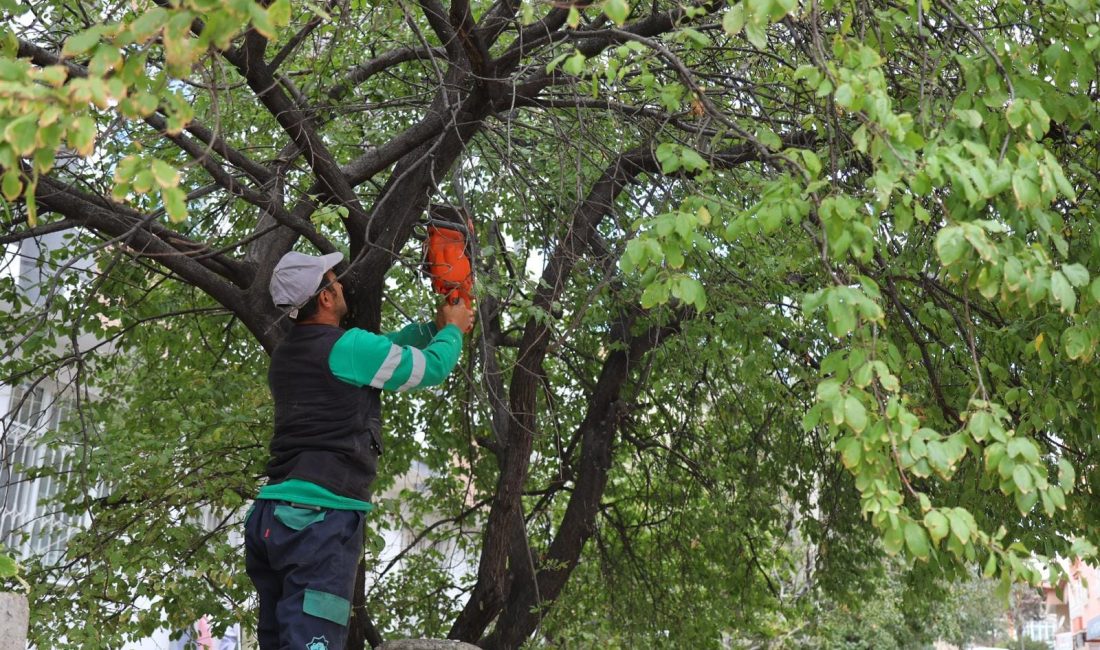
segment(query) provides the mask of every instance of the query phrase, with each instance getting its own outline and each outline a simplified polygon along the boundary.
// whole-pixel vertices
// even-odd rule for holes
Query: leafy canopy
[[[180,623],[217,606],[239,607],[248,592],[224,531],[258,484],[267,419],[261,352],[276,345],[287,323],[266,297],[266,278],[285,250],[343,251],[352,325],[377,329],[429,314],[432,298],[418,276],[417,224],[431,201],[467,208],[475,216],[481,321],[462,370],[443,395],[386,402],[391,444],[381,485],[419,460],[433,476],[380,509],[378,525],[408,526],[432,540],[373,570],[362,600],[385,633],[443,634],[497,648],[528,642],[717,645],[781,638],[800,623],[830,626],[829,612],[811,606],[818,595],[873,598],[883,553],[901,556],[911,575],[949,578],[981,571],[1006,599],[1014,581],[1039,581],[1046,558],[1094,555],[1098,536],[1097,349],[1100,338],[1100,240],[1095,233],[1100,6],[1092,0],[847,3],[834,0],[543,4],[530,2],[309,3],[196,0],[80,5],[5,0],[0,69],[0,161],[5,245],[68,232],[42,263],[54,272],[36,304],[5,279],[5,384],[74,369],[73,388],[96,396],[56,444],[82,453],[59,504],[94,523],[71,543],[69,562],[30,564],[26,573],[41,593],[40,621],[72,619],[66,601],[78,592],[91,619],[127,622],[86,632],[104,643],[157,626],[162,608]],[[148,577],[176,561],[187,576],[164,586]],[[202,506],[227,517],[211,530],[193,524]],[[73,349],[79,334],[110,343]],[[83,274],[67,261],[83,256],[95,261]],[[155,603],[151,614],[131,607],[140,595]]]

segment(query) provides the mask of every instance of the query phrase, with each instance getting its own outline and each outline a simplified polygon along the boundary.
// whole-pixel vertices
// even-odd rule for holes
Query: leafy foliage
[[[1014,582],[1041,580],[1043,558],[1094,555],[1097,533],[1096,350],[1100,335],[1100,241],[1096,236],[1098,5],[1087,0],[865,4],[769,0],[541,5],[529,2],[307,3],[197,0],[81,6],[43,0],[24,6],[6,0],[0,87],[5,244],[75,232],[41,262],[53,274],[36,303],[6,284],[4,382],[65,375],[84,396],[80,418],[49,441],[82,457],[59,504],[92,520],[60,564],[27,564],[40,601],[38,629],[71,619],[74,596],[93,621],[83,641],[108,645],[149,630],[163,609],[173,622],[228,606],[245,619],[243,584],[225,531],[257,488],[268,421],[261,352],[276,345],[287,323],[267,298],[266,281],[277,258],[291,248],[348,253],[340,271],[352,310],[349,324],[375,329],[429,314],[433,298],[416,274],[422,255],[409,241],[430,201],[465,207],[476,217],[480,324],[460,373],[442,393],[387,400],[388,447],[380,489],[419,460],[433,477],[379,510],[376,525],[407,526],[433,542],[407,551],[400,567],[374,566],[363,601],[385,632],[445,634],[491,647],[586,644],[716,646],[724,640],[781,642],[794,629],[829,630],[837,613],[813,604],[858,602],[885,588],[903,599],[980,570],[1006,599]],[[896,610],[880,609],[883,635],[907,625]],[[907,568],[884,579],[884,552]],[[200,511],[224,516],[213,528],[197,524]]]

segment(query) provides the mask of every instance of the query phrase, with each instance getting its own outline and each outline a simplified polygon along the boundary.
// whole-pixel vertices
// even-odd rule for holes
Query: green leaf
[[[783,143],[779,136],[772,130],[765,128],[761,128],[757,130],[756,135],[757,140],[764,146],[772,150],[779,150],[783,145]]]
[[[1029,492],[1015,492],[1014,499],[1020,513],[1027,515],[1038,501],[1040,497],[1040,492],[1033,490]]]
[[[984,261],[993,261],[997,256],[997,250],[987,235],[985,231],[978,226],[968,224],[963,230],[966,239],[979,254]]]
[[[764,26],[754,21],[745,24],[745,34],[747,38],[753,46],[760,50],[764,50],[767,45],[767,34]]]
[[[374,557],[379,557],[385,549],[386,544],[386,540],[383,535],[374,533],[368,533],[366,547]]]
[[[106,29],[105,25],[95,25],[76,34],[67,39],[61,53],[63,57],[74,57],[86,53],[99,43],[100,38]]]
[[[960,543],[966,544],[969,540],[971,535],[974,531],[969,524],[968,518],[964,512],[957,508],[949,510],[947,515],[950,525],[951,531]]]
[[[778,21],[796,8],[798,4],[798,0],[772,0],[771,7],[770,19],[774,22]]]
[[[1008,290],[1015,292],[1020,290],[1024,284],[1028,279],[1024,272],[1023,267],[1019,259],[1014,256],[1009,256],[1004,260],[1003,269],[1003,275],[1004,283]]]
[[[978,411],[971,414],[968,424],[968,429],[975,440],[979,442],[984,441],[993,423],[993,417],[988,411]]]
[[[1062,336],[1063,345],[1068,357],[1075,360],[1086,358],[1092,351],[1093,342],[1088,330],[1084,327],[1075,325],[1065,330]]]
[[[730,8],[723,17],[722,24],[724,31],[732,36],[737,35],[745,26],[745,19],[744,6],[743,2],[739,2]]]
[[[151,170],[157,185],[162,188],[167,188],[176,187],[179,182],[179,174],[177,170],[165,161],[158,159],[153,159]]]
[[[86,157],[90,156],[94,150],[94,148],[97,132],[95,121],[89,116],[81,116],[74,119],[69,126],[68,131],[68,140],[69,146],[81,156]]]
[[[1018,169],[1013,175],[1012,180],[1013,191],[1019,207],[1024,208],[1040,206],[1042,202],[1039,187],[1032,175],[1022,169]]]
[[[178,187],[162,187],[161,192],[166,213],[172,222],[180,222],[187,218],[186,197],[185,193]]]
[[[1053,178],[1058,189],[1070,202],[1077,202],[1077,195],[1075,189],[1066,177],[1064,172],[1058,161],[1051,152],[1048,150],[1044,152],[1044,167]]]
[[[983,122],[983,118],[979,112],[974,110],[968,110],[955,109],[953,112],[959,120],[971,128],[975,129],[980,128]]]
[[[860,388],[865,388],[870,385],[873,375],[873,367],[871,363],[864,363],[854,370],[852,376],[852,380],[855,385]]]
[[[668,302],[670,292],[670,288],[667,281],[654,281],[645,288],[641,297],[641,303],[642,307],[648,309]]]
[[[7,579],[15,577],[18,573],[19,567],[15,560],[8,555],[0,552],[0,579]]]
[[[846,335],[854,329],[857,323],[855,306],[849,301],[845,300],[840,288],[832,287],[827,293],[826,303],[828,311],[830,329],[835,336],[841,337]]]
[[[701,171],[707,169],[709,166],[705,159],[695,149],[684,147],[681,152],[681,163],[686,170],[693,171]]]
[[[1028,100],[1029,118],[1026,129],[1029,137],[1037,140],[1042,138],[1049,131],[1050,119],[1039,100]]]
[[[135,107],[141,116],[147,116],[156,111],[159,101],[156,95],[151,93],[136,93],[130,97],[134,102]]]
[[[1025,437],[1015,437],[1010,439],[1007,448],[1007,453],[1014,458],[1020,458],[1024,461],[1032,464],[1039,462],[1039,452],[1037,447],[1033,441]]]
[[[1058,459],[1059,475],[1059,485],[1064,492],[1068,493],[1073,490],[1075,482],[1075,471],[1073,465],[1065,458],[1063,457]]]
[[[37,226],[37,201],[35,192],[36,190],[36,183],[30,182],[24,192],[24,198],[27,215],[27,222],[32,228]]]
[[[859,465],[862,455],[863,447],[862,443],[858,438],[850,437],[844,437],[837,442],[837,447],[841,454],[841,459],[845,468],[851,470]]]
[[[570,6],[566,22],[569,27],[573,29],[577,29],[580,23],[581,17],[580,13],[576,6]]]
[[[2,182],[0,182],[0,192],[8,202],[14,201],[21,195],[23,188],[23,184],[21,179],[19,170],[15,168],[7,169],[3,176]]]
[[[55,88],[60,88],[68,78],[68,73],[66,68],[59,65],[42,68],[39,73],[39,79],[45,83]]]
[[[291,5],[290,0],[277,0],[268,7],[268,15],[272,23],[278,28],[286,27],[290,23],[291,15]]]
[[[910,521],[905,523],[904,534],[907,548],[911,554],[920,559],[925,560],[929,557],[929,550],[928,538],[923,528],[915,522]]]
[[[911,208],[901,204],[895,204],[893,207],[894,221],[894,225],[897,232],[902,233],[908,232],[912,226],[913,222],[913,213]]]
[[[275,39],[278,34],[278,30],[267,10],[258,4],[249,3],[252,25],[261,35],[270,40]]]
[[[31,113],[18,118],[10,122],[4,130],[4,140],[9,143],[18,156],[28,156],[33,153],[36,147],[36,140],[38,132],[38,114]]]
[[[1080,287],[1088,284],[1090,276],[1088,271],[1083,265],[1076,263],[1063,265],[1060,270],[1073,287]]]
[[[702,284],[696,278],[690,277],[682,277],[677,284],[681,300],[695,306],[697,310],[702,311],[706,308],[706,292]]]
[[[573,55],[566,58],[562,66],[563,71],[575,76],[579,76],[583,74],[586,60],[586,56],[577,50]]]
[[[820,407],[813,407],[805,412],[803,415],[802,420],[803,431],[807,433],[813,430],[819,424],[822,410]]]
[[[616,25],[623,25],[629,16],[631,9],[629,3],[625,0],[606,0],[603,7],[604,12]]]
[[[834,96],[837,103],[845,107],[851,107],[855,94],[851,85],[847,83],[842,83],[836,90]]]
[[[938,255],[941,261],[945,266],[949,266],[959,259],[964,253],[968,247],[965,235],[961,228],[957,226],[948,226],[941,229],[937,234],[935,246]]]
[[[889,554],[894,555],[898,553],[902,548],[905,542],[903,531],[901,527],[891,527],[886,530],[883,537],[883,541],[885,549]]]
[[[1016,465],[1012,474],[1012,478],[1017,490],[1023,493],[1027,493],[1034,490],[1034,485],[1031,472],[1026,465]]]
[[[830,404],[841,399],[840,387],[840,382],[835,379],[830,379],[821,382],[817,387],[815,393],[817,400],[823,403]]]
[[[822,169],[822,164],[820,159],[815,152],[808,150],[801,150],[800,153],[806,168],[812,178],[818,177]]]
[[[1028,112],[1024,100],[1016,100],[1008,105],[1006,115],[1009,123],[1012,128],[1018,128],[1026,122],[1028,117]]]
[[[983,569],[983,576],[986,578],[991,578],[995,575],[998,563],[996,555],[991,552],[985,563]]]
[[[167,21],[169,17],[169,13],[164,9],[160,7],[154,7],[140,16],[130,24],[130,33],[136,43],[144,43],[157,34]]]
[[[1053,301],[1059,306],[1061,311],[1067,313],[1073,313],[1076,305],[1076,296],[1069,281],[1061,271],[1055,271],[1051,277],[1051,296]]]
[[[662,167],[662,173],[669,174],[680,168],[681,164],[681,160],[678,145],[670,143],[662,143],[655,149],[656,156]]]
[[[927,513],[924,517],[924,523],[933,542],[937,544],[949,534],[949,523],[947,518],[938,511],[933,510]]]
[[[867,425],[867,415],[865,407],[860,400],[850,395],[845,398],[844,407],[844,418],[846,423],[857,433],[863,432]]]
[[[134,191],[140,194],[144,194],[150,192],[156,184],[156,180],[151,169],[147,168],[142,168],[135,173],[132,180],[132,184]]]
[[[15,59],[13,54],[10,58],[0,58],[0,80],[7,81],[23,81],[27,78],[29,67],[26,61]]]
[[[1044,495],[1048,497],[1056,510],[1064,510],[1066,507],[1065,498],[1065,494],[1059,486],[1050,486]]]

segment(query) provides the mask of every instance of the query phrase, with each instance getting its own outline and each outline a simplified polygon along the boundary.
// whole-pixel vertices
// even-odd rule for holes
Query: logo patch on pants
[[[329,644],[325,636],[321,636],[319,637],[313,637],[306,645],[306,650],[328,650]]]

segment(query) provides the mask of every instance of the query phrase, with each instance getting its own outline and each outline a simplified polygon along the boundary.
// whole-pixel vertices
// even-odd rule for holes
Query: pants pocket
[[[339,625],[346,626],[350,615],[350,602],[345,598],[329,593],[310,589],[306,589],[304,594],[303,607],[303,613],[330,621]]]
[[[273,514],[276,520],[291,529],[297,531],[301,530],[314,523],[325,520],[326,510],[318,510],[287,505],[278,505],[275,509]]]

